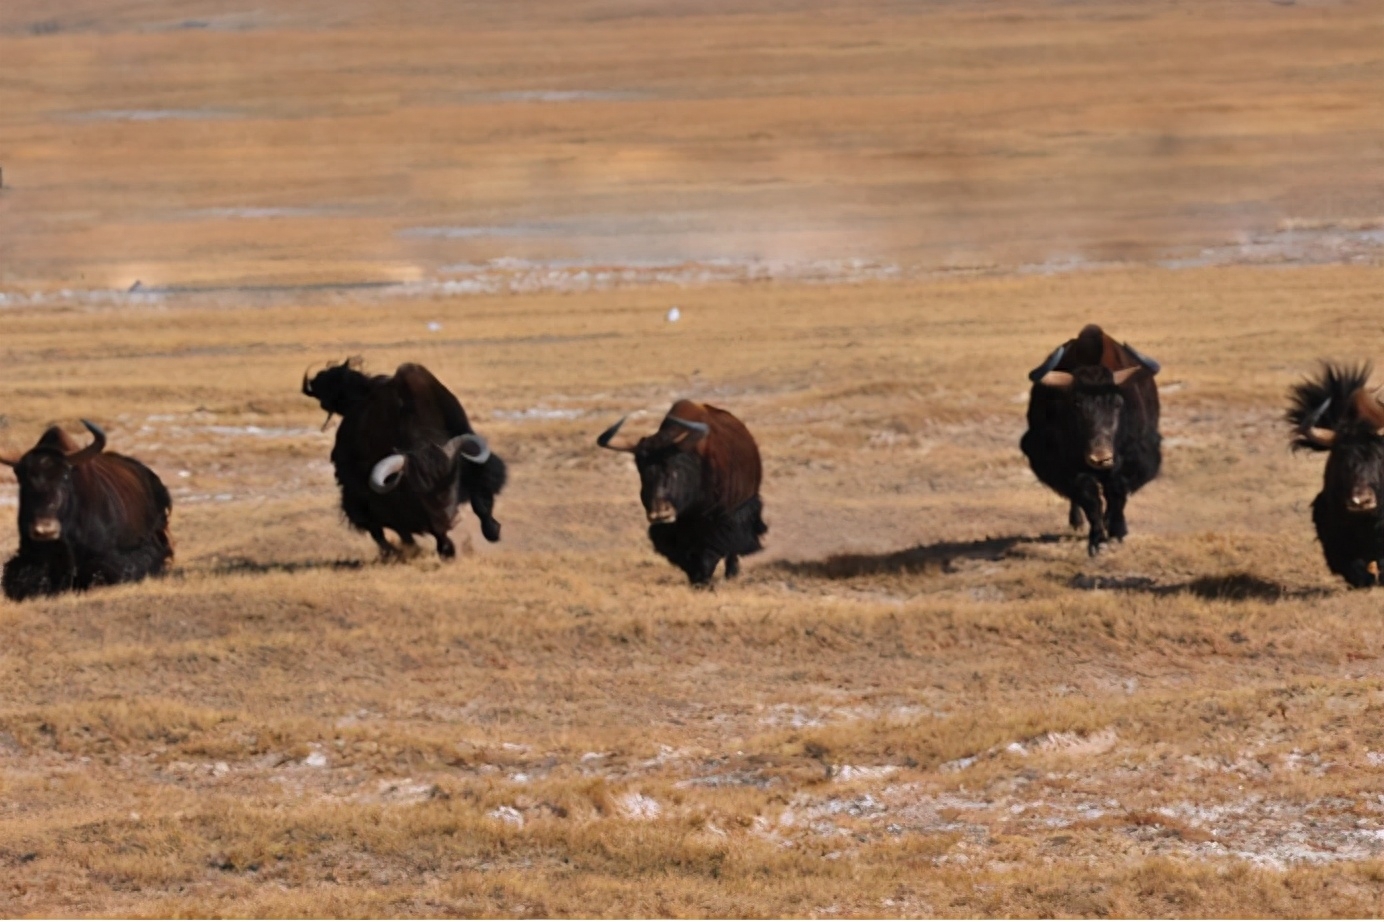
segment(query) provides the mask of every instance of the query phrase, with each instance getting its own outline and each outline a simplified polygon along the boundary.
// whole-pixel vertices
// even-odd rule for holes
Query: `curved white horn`
[[[1075,382],[1075,378],[1071,373],[1053,370],[1035,379],[1035,383],[1045,387],[1062,390],[1072,388]]]
[[[443,449],[449,460],[454,460],[458,454],[465,460],[474,464],[483,464],[491,457],[491,451],[485,440],[476,433],[466,433],[451,439],[444,445]]]
[[[1044,362],[1043,364],[1031,371],[1029,375],[1030,380],[1036,383],[1040,383],[1043,378],[1052,372],[1065,354],[1066,346],[1064,345],[1058,347]]]
[[[391,492],[398,486],[406,465],[406,457],[401,454],[393,454],[383,459],[372,468],[370,479],[370,487],[376,492],[382,494]]]
[[[638,440],[631,438],[627,438],[615,443],[611,443],[617,433],[628,417],[622,418],[602,433],[597,440],[597,445],[601,447],[616,451],[632,452]]]

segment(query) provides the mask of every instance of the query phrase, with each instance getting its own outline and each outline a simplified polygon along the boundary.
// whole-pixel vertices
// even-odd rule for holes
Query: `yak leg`
[[[1378,579],[1377,574],[1371,571],[1371,565],[1362,559],[1351,559],[1343,570],[1342,576],[1352,588],[1368,588],[1376,585]]]
[[[1129,494],[1118,484],[1113,484],[1105,493],[1107,502],[1106,515],[1106,523],[1110,537],[1115,540],[1121,541],[1129,534],[1124,513]]]
[[[455,558],[456,554],[456,549],[454,544],[445,532],[435,532],[433,536],[436,540],[437,552],[441,559],[448,560]]]
[[[683,567],[692,585],[697,588],[709,588],[715,570],[721,559],[720,553],[713,549],[705,548],[688,556]]]
[[[1091,526],[1088,538],[1088,555],[1095,556],[1099,551],[1101,546],[1110,540],[1105,526],[1104,503],[1100,481],[1086,473],[1076,477],[1074,502],[1079,504]]]
[[[488,542],[494,543],[500,541],[501,524],[493,517],[494,496],[477,492],[471,495],[470,504],[480,523],[482,534]]]
[[[390,559],[399,555],[399,550],[387,540],[383,527],[377,526],[369,528],[369,535],[375,542],[379,548],[382,559]]]
[[[1070,505],[1069,516],[1069,524],[1072,529],[1079,530],[1085,523],[1081,506],[1076,501],[1072,501]]]
[[[730,554],[725,559],[725,574],[726,578],[735,578],[740,572],[739,557],[737,554]]]

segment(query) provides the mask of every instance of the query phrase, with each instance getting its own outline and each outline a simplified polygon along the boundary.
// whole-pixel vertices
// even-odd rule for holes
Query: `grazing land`
[[[197,3],[13,1],[0,18],[0,447],[28,448],[48,423],[90,418],[162,476],[174,495],[175,570],[166,579],[0,608],[0,915],[1376,915],[1384,898],[1384,595],[1349,591],[1327,573],[1309,523],[1322,459],[1290,453],[1282,418],[1286,389],[1323,357],[1384,359],[1382,26],[1369,4],[930,5],[664,4],[284,4],[271,15]],[[512,473],[496,508],[505,538],[490,546],[464,511],[457,560],[386,563],[340,520],[321,411],[297,390],[306,366],[357,354],[377,371],[420,360],[451,386]],[[1129,539],[1095,559],[1019,454],[1029,369],[1091,319],[1161,361],[1165,472],[1129,503]],[[648,547],[630,458],[595,448],[595,434],[624,413],[647,429],[682,395],[727,407],[748,424],[764,452],[767,547],[734,582],[700,593]],[[4,476],[0,512],[13,516],[16,491]]]

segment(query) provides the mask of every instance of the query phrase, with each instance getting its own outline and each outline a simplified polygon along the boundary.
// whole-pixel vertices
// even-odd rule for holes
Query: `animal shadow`
[[[1182,594],[1190,594],[1203,599],[1225,601],[1272,601],[1322,598],[1331,594],[1330,590],[1314,587],[1292,587],[1245,572],[1238,572],[1216,576],[1205,576],[1178,583],[1161,583],[1150,577],[1137,576],[1113,577],[1079,574],[1068,581],[1068,587],[1081,590],[1108,590],[1141,592],[1160,597]]]
[[[352,559],[322,560],[324,559],[281,562],[264,562],[241,556],[219,559],[209,568],[209,572],[218,575],[284,573],[295,573],[321,570],[334,571],[361,570],[365,565],[364,561]]]
[[[968,542],[941,542],[883,554],[837,554],[818,561],[778,561],[772,567],[795,575],[835,580],[842,580],[865,576],[918,574],[930,571],[954,572],[957,560],[982,560],[997,561],[1013,555],[1015,551],[1025,545],[1052,544],[1072,541],[1071,535],[1055,534],[1043,534],[1035,536],[1015,535]]]

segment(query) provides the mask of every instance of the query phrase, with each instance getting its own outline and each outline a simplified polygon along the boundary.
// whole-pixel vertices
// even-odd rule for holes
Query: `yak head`
[[[1372,372],[1368,363],[1353,367],[1324,363],[1317,377],[1299,383],[1290,392],[1291,405],[1286,418],[1293,427],[1293,448],[1328,452],[1323,493],[1328,503],[1347,513],[1378,515],[1380,506],[1380,493],[1384,485],[1384,390],[1367,386]]]
[[[683,418],[670,412],[656,433],[642,438],[627,437],[617,440],[616,436],[624,421],[624,417],[600,435],[597,442],[600,447],[633,453],[641,480],[641,499],[649,523],[671,523],[695,505],[703,490],[703,462],[697,447],[709,434],[710,428],[707,423]]]
[[[1140,375],[1152,375],[1158,370],[1157,364],[1126,346],[1140,364],[1114,371],[1100,364],[1083,365],[1071,371],[1061,371],[1056,368],[1065,353],[1065,347],[1059,347],[1029,376],[1036,387],[1048,390],[1069,406],[1069,411],[1061,416],[1074,430],[1069,434],[1081,448],[1082,459],[1087,467],[1097,470],[1111,470],[1115,465],[1115,452],[1120,420],[1125,400],[1124,387]]]
[[[74,469],[100,455],[106,443],[105,433],[94,423],[83,419],[83,423],[93,436],[93,442],[81,448],[62,430],[55,426],[48,429],[33,448],[21,456],[13,458],[0,455],[0,463],[13,468],[19,484],[19,520],[22,535],[34,541],[46,542],[61,540],[63,513],[72,506],[74,492],[73,477]]]
[[[407,481],[415,492],[426,495],[457,483],[457,464],[459,460],[479,465],[488,461],[492,453],[485,440],[476,433],[466,433],[452,438],[440,445],[427,442],[406,451],[399,450],[376,463],[372,469],[369,480],[371,489],[378,494],[390,494]]]
[[[305,370],[302,383],[302,393],[317,400],[328,416],[322,428],[329,424],[333,415],[343,415],[369,398],[371,379],[360,370],[362,360],[358,357],[352,357],[341,363],[329,365],[310,378]]]

